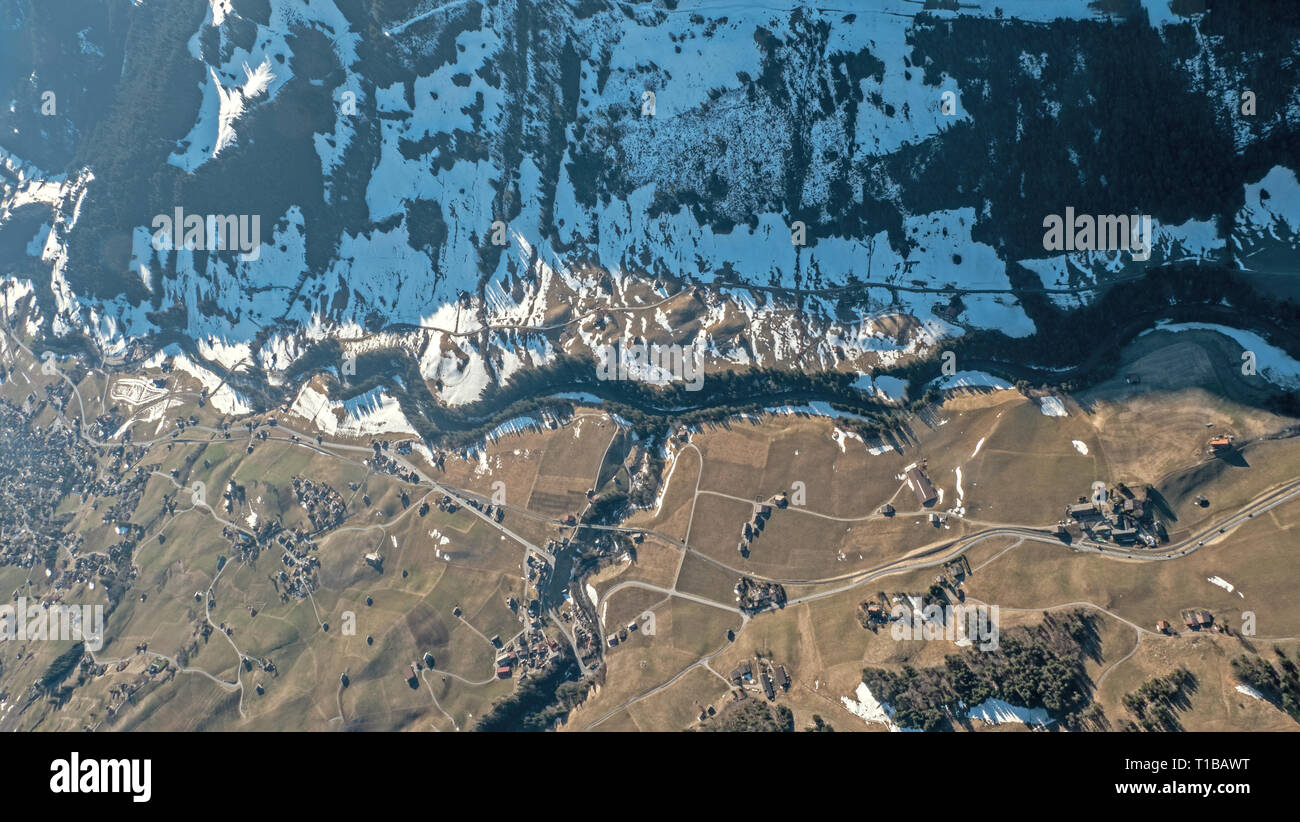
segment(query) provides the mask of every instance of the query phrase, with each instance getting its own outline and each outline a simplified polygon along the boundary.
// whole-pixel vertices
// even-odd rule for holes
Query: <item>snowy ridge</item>
[[[222,156],[293,83],[297,36],[318,34],[340,68],[323,81],[334,107],[311,137],[328,204],[338,174],[354,180],[365,211],[325,237],[307,199],[264,217],[259,259],[152,249],[147,224],[131,228],[129,270],[151,301],[79,295],[69,282],[66,238],[93,173],[65,179],[45,174],[0,148],[0,222],[26,204],[52,211],[39,253],[53,268],[46,312],[56,335],[84,330],[109,357],[124,357],[157,329],[149,315],[184,315],[179,327],[203,360],[280,386],[292,365],[316,344],[336,340],[347,356],[392,349],[413,358],[437,399],[450,406],[470,405],[513,376],[567,354],[586,359],[598,345],[647,341],[698,345],[707,364],[851,371],[860,389],[890,403],[904,399],[901,381],[867,376],[978,328],[1024,338],[1037,330],[1012,290],[1008,266],[1023,265],[1061,306],[1093,300],[1089,286],[1139,273],[1126,255],[1080,252],[1013,261],[984,241],[989,202],[915,211],[904,207],[906,179],[892,179],[877,161],[975,126],[960,97],[973,78],[920,71],[913,34],[946,18],[1000,16],[1034,22],[1108,19],[1085,0],[1012,0],[925,11],[909,0],[888,0],[853,13],[773,0],[746,7],[691,2],[574,14],[570,4],[539,0],[528,7],[551,24],[532,30],[528,52],[517,52],[519,3],[423,2],[380,32],[394,62],[380,71],[359,58],[363,35],[332,0],[269,0],[266,22],[243,17],[231,0],[210,0],[203,21],[186,43],[202,73],[196,120],[167,161],[190,174],[230,160]],[[1245,203],[1230,227],[1203,220],[1156,226],[1150,265],[1231,257],[1247,268],[1278,243],[1294,250],[1300,221],[1300,186],[1293,171],[1279,167],[1246,187]],[[868,190],[879,208],[896,210],[902,235],[873,221],[846,230],[819,228],[847,198],[863,209]],[[1211,60],[1215,43],[1201,39],[1182,69],[1208,90],[1230,88],[1237,78]],[[811,217],[802,245],[792,240],[796,223],[775,183],[796,172],[800,179],[799,203]],[[1156,29],[1187,22],[1159,0],[1142,3]],[[1047,55],[1023,53],[1018,64],[1028,83],[1047,75]],[[936,387],[1008,387],[994,378],[964,373]],[[781,100],[819,100],[819,113],[805,116]],[[756,94],[755,79],[768,70],[775,92]],[[937,105],[947,92],[956,106],[948,115]],[[1248,142],[1267,136],[1263,127],[1241,137]],[[845,310],[838,288],[855,301]]]

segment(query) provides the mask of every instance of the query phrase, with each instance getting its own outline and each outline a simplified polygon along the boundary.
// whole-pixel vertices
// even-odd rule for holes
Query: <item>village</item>
[[[46,597],[56,601],[75,586],[126,587],[135,577],[132,557],[142,530],[129,522],[153,469],[140,465],[144,450],[126,443],[99,453],[87,443],[81,417],[75,416],[66,423],[56,414],[45,427],[35,422],[65,408],[70,389],[62,383],[44,386],[42,398],[30,392],[20,407],[0,399],[0,436],[14,447],[0,450],[0,470],[12,479],[0,488],[0,565],[30,568],[45,566],[51,587]],[[99,550],[86,551],[81,534],[70,540],[63,530],[74,514],[57,512],[59,500],[70,494],[110,527],[117,540]],[[100,417],[88,425],[91,437],[111,433],[112,420]],[[63,467],[58,475],[49,470],[51,464]],[[57,562],[65,554],[71,563]],[[109,501],[101,512],[101,498]]]

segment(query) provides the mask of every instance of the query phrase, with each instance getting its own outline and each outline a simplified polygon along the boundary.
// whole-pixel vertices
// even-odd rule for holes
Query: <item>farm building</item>
[[[1101,519],[1102,515],[1092,503],[1080,503],[1069,506],[1066,511],[1067,516],[1077,522],[1086,522],[1092,520]]]
[[[1232,437],[1225,435],[1226,436],[1213,437],[1206,452],[1212,457],[1231,457],[1231,455],[1236,453],[1236,446],[1232,444]]]
[[[937,498],[937,494],[931,482],[919,466],[914,466],[906,471],[907,483],[916,496],[919,503],[924,507],[933,505]]]
[[[774,670],[776,683],[782,687],[782,689],[788,691],[792,681],[783,665],[777,665]]]

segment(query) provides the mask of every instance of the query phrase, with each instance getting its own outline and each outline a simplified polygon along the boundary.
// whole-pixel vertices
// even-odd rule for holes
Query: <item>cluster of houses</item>
[[[599,645],[594,632],[590,630],[584,623],[578,622],[572,629],[575,644],[581,659],[586,660],[599,653]]]
[[[1227,632],[1226,626],[1216,624],[1212,613],[1205,609],[1191,608],[1181,610],[1180,615],[1183,623],[1188,630],[1197,631],[1204,631]],[[1166,635],[1174,635],[1175,631],[1168,620],[1157,620],[1155,627],[1158,633]]]
[[[447,513],[455,513],[460,507],[458,503],[449,496],[444,494],[437,502],[437,506],[440,511]]]
[[[891,623],[900,618],[908,619],[910,624],[916,625],[916,619],[924,617],[924,608],[932,604],[950,604],[954,601],[964,603],[966,598],[961,586],[972,571],[968,557],[963,555],[942,564],[942,572],[936,575],[931,586],[927,591],[912,593],[902,591],[887,593],[882,590],[877,592],[875,598],[859,603],[857,613],[859,624],[864,628],[874,632],[880,627]],[[894,607],[903,604],[906,613],[902,617],[898,616]]]
[[[729,681],[740,690],[737,696],[742,696],[746,686],[760,686],[768,701],[774,700],[778,689],[782,692],[788,691],[791,686],[791,680],[784,666],[757,656],[753,662],[745,661],[729,673]]]
[[[561,647],[557,641],[547,637],[540,627],[540,623],[534,617],[533,625],[507,644],[496,662],[496,676],[501,679],[510,679],[518,668],[522,678],[527,677],[531,671],[539,671],[561,654]]]
[[[606,633],[592,607],[587,607],[591,597],[583,592],[579,580],[583,574],[575,574],[567,587],[554,593],[563,597],[563,602],[554,603],[560,620],[570,626],[581,663],[589,668],[600,665],[600,656],[605,647],[614,648],[627,641],[631,634],[639,630],[639,626],[634,622]],[[609,562],[629,561],[635,558],[636,547],[644,542],[645,532],[621,534],[580,530],[577,535],[547,541],[543,549],[554,557],[566,552],[574,553],[578,558],[577,563],[600,565]],[[530,556],[528,563],[537,565],[540,578],[537,587],[539,591],[546,587],[546,581],[552,569],[546,562]]]
[[[283,601],[287,602],[289,598],[304,599],[318,588],[317,570],[320,566],[319,557],[313,553],[317,547],[300,529],[293,532],[283,531],[274,534],[271,543],[280,547],[282,568],[273,582]],[[268,530],[279,526],[279,522],[271,522],[262,527]]]
[[[629,636],[640,629],[636,620],[632,620],[625,626],[607,636],[607,643],[611,648],[616,647],[622,642],[626,642]]]
[[[749,577],[741,577],[734,589],[735,596],[741,610],[751,614],[771,608],[783,608],[786,602],[786,593],[782,585],[772,582],[759,582]]]
[[[88,425],[89,433],[92,438],[101,442],[110,440],[122,429],[126,420],[118,412],[116,406],[104,413],[95,416]],[[129,443],[131,433],[129,429],[122,434],[123,443]],[[79,427],[79,420],[74,418],[74,426]]]
[[[540,609],[535,599],[527,610],[527,627],[508,642],[504,643],[499,635],[491,637],[489,641],[498,652],[495,663],[495,674],[498,679],[512,679],[517,670],[521,680],[528,678],[531,672],[540,670],[562,653],[560,644],[546,635],[539,617]],[[422,661],[407,667],[404,674],[405,679],[413,688],[418,686],[417,671],[434,668],[434,657],[426,651]],[[463,620],[463,610],[456,604],[451,611],[453,618]],[[518,603],[511,597],[507,597],[507,605],[514,611],[518,612]]]
[[[54,581],[52,586],[55,591],[68,589],[77,584],[93,584],[98,580],[105,580],[112,576],[114,566],[108,555],[99,553],[85,553],[81,554],[73,553],[74,559],[72,565],[65,567],[60,574]],[[79,545],[81,541],[79,536],[77,541]]]
[[[309,532],[301,527],[286,530],[278,516],[257,522],[246,529],[223,525],[221,533],[241,562],[251,565],[264,549],[276,549],[280,552],[281,570],[270,579],[282,602],[307,597],[318,588],[317,570],[321,564],[318,556],[313,553],[317,547],[311,537],[341,522],[342,497],[324,484],[313,485],[310,481],[294,478],[295,495],[311,517],[313,507],[319,515],[310,519],[316,530]],[[223,496],[223,508],[230,511],[245,499],[245,489],[231,482]],[[340,518],[327,524],[321,521],[320,515],[327,511],[340,510]],[[381,557],[379,563],[370,563],[382,571]]]
[[[305,477],[295,476],[292,481],[295,500],[306,512],[315,534],[341,525],[347,516],[346,504],[341,494],[326,483],[314,483]]]
[[[1058,525],[1058,534],[1071,538],[1085,534],[1095,541],[1109,541],[1119,545],[1132,545],[1138,543],[1151,547],[1167,536],[1163,526],[1154,516],[1155,505],[1145,495],[1141,497],[1121,482],[1116,487],[1105,489],[1104,494],[1090,499],[1081,496],[1076,503],[1067,506],[1064,519]]]
[[[880,603],[872,600],[859,603],[858,616],[860,624],[865,628],[875,630],[871,627],[886,624],[891,620],[891,613]]]
[[[593,615],[575,603],[571,594],[566,591],[565,602],[559,612],[560,620],[569,626],[578,660],[590,670],[600,666],[602,649],[600,628],[596,623]]]
[[[1212,613],[1204,609],[1183,609],[1180,615],[1186,627],[1190,630],[1198,631],[1221,630],[1221,626],[1216,626]]]
[[[480,500],[469,496],[465,501],[467,505],[479,511],[492,518],[497,522],[503,521],[505,513],[503,508]],[[456,510],[455,503],[451,498],[444,495],[443,499],[446,500],[446,509],[440,501],[440,510],[446,510],[453,512]]]
[[[526,579],[528,587],[540,590],[546,583],[550,576],[551,566],[543,560],[529,553],[526,559]]]
[[[749,557],[751,544],[762,532],[772,513],[774,505],[779,508],[785,508],[788,504],[788,498],[785,492],[781,492],[765,501],[755,500],[750,520],[743,524],[738,545],[738,550],[742,557]]]
[[[390,440],[381,441],[372,441],[371,446],[373,454],[369,460],[363,461],[377,473],[386,473],[397,477],[408,482],[419,483],[419,477],[414,470],[408,471],[399,463],[387,455],[390,448]]]
[[[598,667],[601,663],[602,646],[601,641],[602,631],[593,611],[579,606],[570,590],[566,590],[564,603],[559,610],[560,620],[571,626],[570,630],[579,661],[590,670]]]

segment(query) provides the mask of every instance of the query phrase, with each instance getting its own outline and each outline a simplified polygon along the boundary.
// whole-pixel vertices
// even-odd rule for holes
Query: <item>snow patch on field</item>
[[[855,440],[862,444],[866,451],[873,456],[882,454],[893,450],[893,446],[887,444],[873,445],[868,445],[861,435],[855,432],[842,430],[838,427],[833,427],[832,438],[839,447],[842,453],[846,452],[848,440]]]
[[[492,380],[483,357],[477,351],[466,351],[464,359],[451,355],[446,355],[439,358],[434,369],[434,379],[442,380],[442,388],[437,392],[440,400],[452,407],[473,403],[478,400]]]
[[[346,414],[343,423],[338,429],[338,433],[360,435],[397,432],[415,434],[417,433],[405,417],[398,402],[381,388],[377,388],[341,403]]]
[[[978,719],[990,724],[1019,723],[1044,727],[1055,722],[1044,708],[1028,708],[1015,706],[1003,700],[995,698],[989,698],[979,705],[972,707],[968,712],[967,716],[972,719]]]
[[[855,439],[862,443],[863,441],[860,435],[855,432],[845,431],[835,426],[832,434],[832,438],[839,447],[842,453],[846,453],[846,442],[851,439]]]
[[[1072,20],[1095,21],[1100,17],[1095,0],[1000,0],[995,3],[962,3],[951,9],[936,9],[926,8],[926,13],[943,18],[968,17],[1002,18],[1044,23],[1060,20]],[[1153,28],[1187,22],[1185,18],[1171,11],[1169,0],[1141,0],[1139,4],[1144,9],[1148,21]],[[915,14],[920,6],[908,0],[884,0],[871,5],[882,7],[893,13]]]
[[[1061,399],[1054,396],[1049,396],[1039,399],[1039,409],[1043,415],[1051,417],[1067,417],[1068,413]]]
[[[401,411],[399,403],[381,388],[376,388],[345,401],[333,401],[309,384],[302,388],[291,407],[290,412],[310,421],[321,433],[346,436],[363,436],[386,433],[417,433]]]
[[[109,395],[112,400],[125,403],[132,406],[143,405],[154,402],[167,394],[166,389],[158,388],[151,380],[135,377],[119,377],[111,386]]]
[[[171,345],[162,352],[170,356],[173,368],[188,374],[196,379],[208,393],[208,399],[215,409],[223,413],[237,416],[253,413],[251,404],[215,374],[207,369],[197,364],[181,353],[177,346]]]
[[[1258,700],[1265,701],[1264,696],[1255,689],[1248,685],[1244,684],[1238,684],[1235,689],[1238,692]]]
[[[953,374],[939,377],[927,384],[927,388],[932,387],[943,390],[966,388],[970,389],[987,388],[993,390],[1005,390],[1014,388],[1009,382],[993,375],[980,371],[958,371]]]
[[[1151,230],[1151,251],[1148,261],[1136,261],[1128,251],[1076,251],[1056,254],[1046,257],[1017,260],[1019,266],[1037,275],[1049,298],[1057,306],[1068,309],[1092,302],[1101,291],[1100,287],[1087,288],[1090,283],[1100,286],[1112,278],[1140,275],[1145,270],[1180,262],[1196,262],[1219,259],[1229,244],[1214,220],[1201,221],[1190,220],[1178,225],[1164,225],[1152,219]]]
[[[811,401],[810,402],[798,405],[785,405],[768,407],[763,410],[772,414],[780,414],[814,416],[845,419],[857,419],[864,420],[868,418],[855,413],[837,410],[831,407],[827,401]]]
[[[1207,578],[1207,581],[1225,590],[1230,593],[1237,592],[1240,597],[1244,599],[1244,593],[1235,590],[1235,586],[1226,580],[1216,575],[1212,577]]]
[[[841,702],[848,711],[859,717],[869,724],[884,724],[892,733],[904,730],[892,721],[893,709],[886,703],[881,703],[876,700],[865,682],[859,682],[855,694],[856,700],[846,697],[841,697]]]
[[[488,441],[492,441],[509,434],[519,434],[542,427],[541,421],[536,417],[529,415],[524,415],[507,420],[494,428],[484,437]]]
[[[880,376],[873,378],[865,374],[859,374],[852,386],[872,395],[893,400],[898,400],[906,398],[907,381],[900,378],[888,376]]]
[[[593,394],[585,392],[561,392],[548,395],[557,399],[562,399],[592,405],[600,405],[605,401]]]
[[[109,439],[119,439],[133,424],[140,423],[157,422],[158,424],[155,429],[155,435],[161,432],[165,426],[167,419],[166,415],[169,410],[183,406],[184,402],[179,399],[169,397],[160,401],[156,401],[144,408],[142,412],[130,418],[119,427]]]
[[[229,344],[223,340],[215,337],[196,340],[199,353],[206,360],[217,363],[227,370],[231,370],[242,364],[249,364],[253,362],[249,345],[245,343]]]
[[[1292,239],[1300,232],[1300,184],[1294,171],[1280,166],[1272,168],[1258,183],[1245,186],[1245,201],[1235,218],[1235,230],[1246,238],[1257,239],[1268,238],[1285,241]]]
[[[40,258],[43,249],[50,235],[51,227],[48,223],[42,223],[33,237],[29,242],[25,248],[25,253],[30,257]]]
[[[211,26],[221,26],[227,16],[233,12],[231,0],[209,0],[212,17]]]

